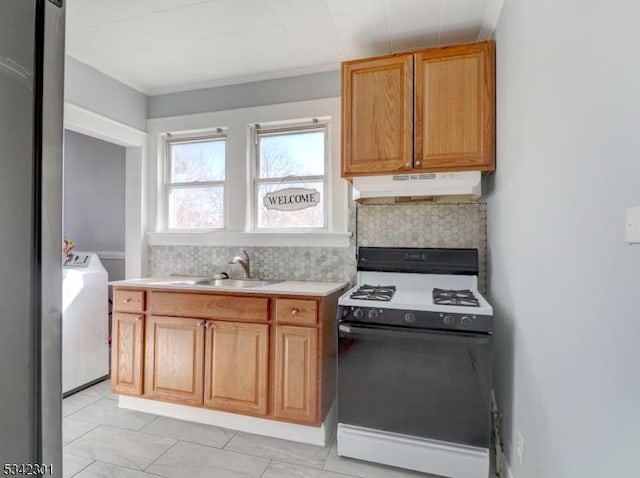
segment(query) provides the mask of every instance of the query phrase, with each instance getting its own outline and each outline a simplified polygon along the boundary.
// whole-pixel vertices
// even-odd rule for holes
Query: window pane
[[[193,188],[175,188],[170,191],[169,198],[169,228],[183,229],[200,228],[224,228],[224,187]]]
[[[259,185],[258,198],[258,228],[322,228],[324,225],[323,221],[324,211],[324,199],[323,182],[307,182],[305,183],[297,183],[263,184]],[[264,197],[266,193],[287,188],[293,188],[297,187],[318,189],[320,196],[320,201],[318,205],[297,211],[285,211],[267,210],[264,206]]]
[[[171,143],[171,176],[170,181],[174,183],[201,181],[216,181],[225,179],[225,164],[226,140],[225,139],[215,140],[181,143]]]
[[[260,136],[260,178],[276,178],[290,176],[324,175],[325,147],[325,131],[313,131],[298,133]]]

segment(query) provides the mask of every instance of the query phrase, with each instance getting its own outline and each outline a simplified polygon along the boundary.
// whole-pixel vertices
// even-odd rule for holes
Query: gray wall
[[[638,55],[640,4],[628,1],[612,4],[605,2],[511,0],[505,3],[497,34],[497,72],[498,164],[488,202],[489,289],[496,316],[496,378],[499,403],[505,414],[505,435],[514,478],[569,478],[638,476],[640,440],[640,345],[640,245],[628,246],[624,241],[626,207],[640,204],[640,135],[637,130],[640,107],[640,59]],[[520,467],[514,457],[515,429],[524,434],[524,466]]]
[[[196,90],[153,96],[149,98],[148,118],[156,118],[208,112],[308,100],[340,96],[340,71],[333,71],[299,76]]]
[[[71,57],[67,56],[65,60],[65,100],[73,104],[140,130],[146,131],[148,97],[142,93],[126,85]]]
[[[76,243],[75,251],[110,251],[123,252],[125,247],[125,148],[71,131],[65,129],[64,166],[64,235]],[[122,264],[113,263],[113,270],[110,276],[111,281],[123,277]],[[107,267],[109,261],[102,261]]]

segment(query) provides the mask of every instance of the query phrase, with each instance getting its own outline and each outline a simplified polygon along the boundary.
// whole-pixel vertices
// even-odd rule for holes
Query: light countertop
[[[316,296],[327,296],[344,288],[347,284],[343,282],[303,281],[283,281],[255,287],[234,287],[188,284],[202,279],[206,277],[184,277],[172,276],[170,277],[156,277],[115,281],[108,283],[115,287],[138,288],[157,288],[201,292],[233,292],[245,294],[295,295]]]

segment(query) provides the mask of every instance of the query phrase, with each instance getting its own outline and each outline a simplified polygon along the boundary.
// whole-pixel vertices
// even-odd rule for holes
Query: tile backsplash
[[[486,223],[486,203],[437,204],[422,202],[409,202],[389,205],[358,205],[357,216],[357,243],[361,246],[430,247],[477,248],[479,252],[479,289],[484,292],[486,283],[486,258],[487,246]]]
[[[358,205],[356,210],[355,202],[350,209],[350,229],[354,233],[350,247],[247,247],[251,256],[252,275],[259,278],[277,280],[315,280],[352,282],[355,277],[355,244],[362,246],[432,247],[478,247],[480,264],[479,286],[481,291],[485,291],[486,275],[486,203],[440,204],[417,202],[388,205]],[[149,246],[149,276],[165,276],[173,274],[208,276],[224,271],[235,277],[242,276],[241,267],[227,263],[231,258],[239,253],[241,246],[155,246]]]
[[[265,247],[253,246],[247,248],[251,258],[251,274],[255,277],[272,280],[309,280],[351,282],[355,273],[355,263],[353,247]],[[209,276],[225,271],[232,277],[242,277],[242,270],[240,266],[228,263],[231,258],[239,254],[240,246],[149,246],[149,276],[167,276],[173,274],[183,274],[201,276]]]

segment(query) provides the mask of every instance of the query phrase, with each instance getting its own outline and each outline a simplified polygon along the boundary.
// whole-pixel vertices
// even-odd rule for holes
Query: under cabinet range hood
[[[423,173],[354,177],[352,181],[353,189],[353,199],[359,201],[372,198],[421,198],[430,197],[434,198],[451,196],[462,197],[475,200],[481,196],[481,171],[471,171],[469,172],[437,173]]]

